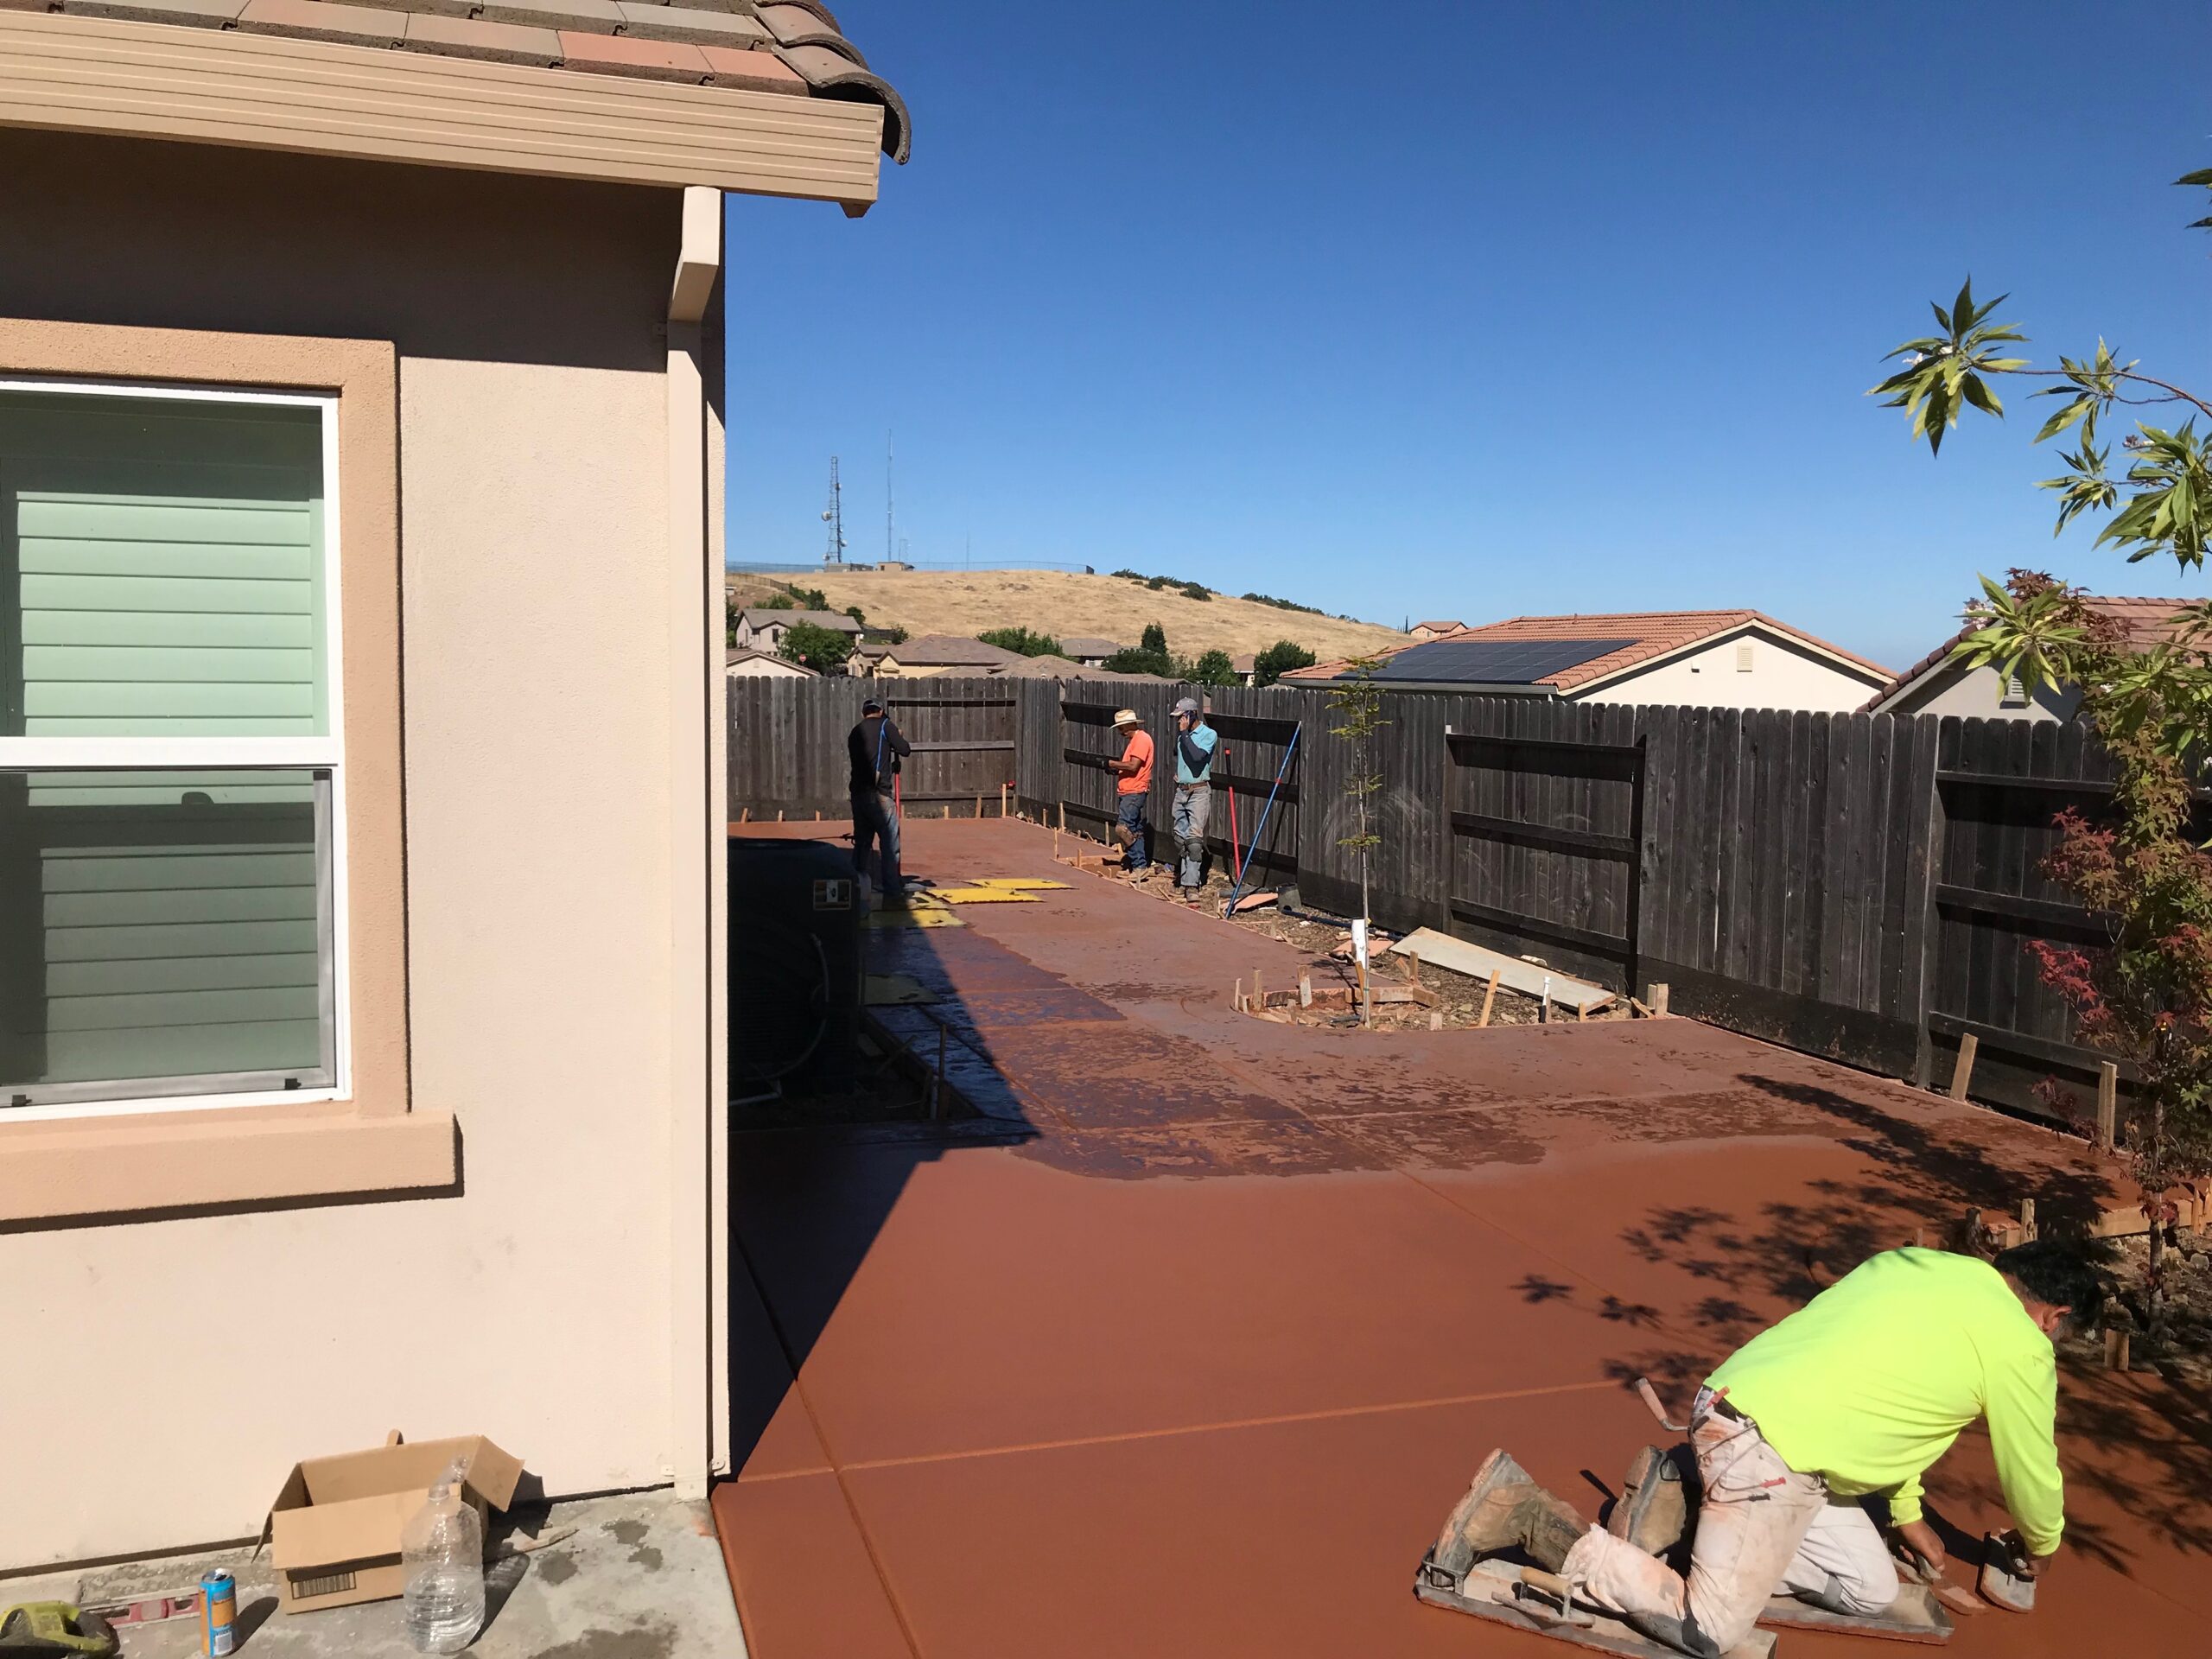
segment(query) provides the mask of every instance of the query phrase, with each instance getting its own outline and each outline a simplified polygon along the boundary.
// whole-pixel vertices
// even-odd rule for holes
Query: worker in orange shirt
[[[1117,710],[1113,725],[1127,741],[1120,758],[1107,760],[1107,769],[1116,776],[1116,819],[1113,831],[1115,841],[1124,849],[1124,870],[1134,879],[1144,877],[1147,872],[1149,826],[1144,814],[1153,775],[1155,749],[1153,737],[1142,729],[1139,715],[1126,708]]]

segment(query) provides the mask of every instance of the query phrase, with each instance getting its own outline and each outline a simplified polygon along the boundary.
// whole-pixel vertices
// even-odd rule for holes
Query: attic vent
[[[1736,643],[1735,666],[1738,672],[1751,672],[1753,668],[1753,645],[1751,640],[1745,639]]]
[[[2028,701],[2023,683],[2019,676],[2015,674],[2006,677],[2000,706],[2011,708],[2025,707]]]

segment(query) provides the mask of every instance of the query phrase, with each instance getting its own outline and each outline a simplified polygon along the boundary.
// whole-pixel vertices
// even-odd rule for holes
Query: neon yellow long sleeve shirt
[[[2030,1549],[2041,1555],[2056,1549],[2063,1531],[2063,1491],[2054,1440],[2056,1381],[2054,1350],[2000,1274],[1979,1259],[1910,1247],[1877,1255],[1740,1349],[1711,1375],[1710,1387],[1726,1389],[1729,1403],[1756,1421],[1765,1439],[1795,1471],[1821,1476],[1839,1497],[1887,1492],[1892,1517],[1900,1523],[1921,1518],[1921,1476],[1976,1418],[1986,1416],[2005,1504]]]

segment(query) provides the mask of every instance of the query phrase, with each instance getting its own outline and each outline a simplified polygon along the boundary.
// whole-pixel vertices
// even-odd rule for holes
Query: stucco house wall
[[[1581,692],[1568,692],[1570,700],[1586,702],[1797,709],[1818,712],[1848,712],[1861,707],[1884,681],[1874,673],[1853,671],[1780,635],[1756,630],[1734,633]],[[1738,645],[1749,641],[1751,668],[1738,669]]]
[[[1941,667],[1920,678],[1897,702],[1883,709],[1886,713],[2059,721],[2073,718],[2080,702],[2078,690],[2072,687],[2041,687],[2020,701],[2005,701],[2005,681],[1993,667],[1980,666],[1964,668]]]
[[[462,1176],[454,1193],[28,1227],[0,1242],[11,1317],[58,1336],[56,1361],[7,1366],[0,1399],[9,1443],[0,1567],[84,1559],[251,1535],[294,1459],[376,1443],[392,1427],[416,1437],[484,1431],[521,1456],[552,1492],[644,1486],[666,1479],[671,1393],[671,594],[667,379],[662,327],[679,236],[679,193],[115,139],[0,130],[0,316],[394,340],[399,356],[408,996],[413,1101],[459,1119]]]

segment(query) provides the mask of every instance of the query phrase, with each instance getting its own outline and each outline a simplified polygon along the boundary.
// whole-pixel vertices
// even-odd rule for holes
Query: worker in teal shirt
[[[1732,1355],[1698,1392],[1689,1425],[1701,1492],[1687,1576],[1656,1558],[1681,1536],[1680,1487],[1667,1499],[1666,1462],[1654,1447],[1640,1456],[1606,1528],[1586,1528],[1570,1505],[1544,1491],[1503,1451],[1491,1454],[1437,1545],[1437,1559],[1459,1573],[1478,1556],[1517,1546],[1644,1635],[1697,1659],[1714,1659],[1746,1638],[1770,1596],[1789,1593],[1843,1614],[1878,1615],[1899,1589],[1888,1546],[1859,1499],[1883,1496],[1900,1544],[1939,1570],[1944,1548],[1921,1512],[1922,1477],[1971,1422],[1986,1418],[2004,1497],[2037,1575],[2060,1545],[2064,1526],[2063,1484],[2053,1434],[2057,1384],[2052,1338],[2075,1312],[2091,1316],[2103,1301],[2102,1282],[2076,1248],[2049,1240],[2007,1250],[1992,1261],[1915,1247],[1879,1254]]]
[[[1185,902],[1194,902],[1203,881],[1206,831],[1211,809],[1211,779],[1219,734],[1208,722],[1197,700],[1186,696],[1176,702],[1173,709],[1177,731],[1173,826],[1179,853],[1178,896]]]

